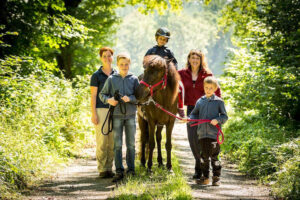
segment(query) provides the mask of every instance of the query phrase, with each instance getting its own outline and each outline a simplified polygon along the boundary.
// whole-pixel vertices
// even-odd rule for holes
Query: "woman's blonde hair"
[[[196,56],[200,57],[200,64],[199,68],[198,73],[202,70],[208,74],[212,73],[210,69],[208,67],[205,56],[201,51],[196,49],[192,49],[189,53],[187,57],[186,69],[188,69],[192,70],[191,67],[191,63],[190,65],[189,60],[192,55],[196,55]]]

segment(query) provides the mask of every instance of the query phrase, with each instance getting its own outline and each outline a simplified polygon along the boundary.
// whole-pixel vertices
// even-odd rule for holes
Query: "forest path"
[[[85,149],[84,156],[85,154],[85,158],[76,159],[72,164],[61,171],[58,172],[52,180],[48,180],[42,185],[35,189],[31,192],[30,196],[27,196],[26,200],[80,200],[84,199],[89,200],[98,200],[107,199],[116,185],[112,183],[112,179],[100,179],[99,174],[97,170],[97,163],[95,157],[95,147],[90,149]]]
[[[32,191],[30,195],[26,197],[26,200],[80,200],[84,199],[89,200],[97,200],[106,199],[113,196],[112,192],[116,185],[112,183],[112,179],[102,179],[98,178],[97,165],[95,158],[95,148],[87,149],[83,152],[84,158],[76,159],[71,165],[60,171],[50,180],[46,181],[45,183]],[[173,144],[173,150],[179,161],[183,173],[192,189],[192,195],[193,199],[212,199],[216,200],[223,199],[272,199],[269,195],[269,188],[262,186],[258,186],[255,180],[251,180],[240,173],[229,164],[223,161],[222,160],[223,165],[221,179],[221,185],[217,187],[209,185],[203,186],[196,184],[194,180],[191,178],[194,172],[194,160],[187,138],[186,124],[177,122],[174,127],[172,140]],[[124,150],[127,148],[123,147],[123,157],[125,154]],[[140,139],[137,134],[136,140]],[[135,146],[138,150],[138,145]],[[226,141],[226,134],[225,136],[225,143]]]

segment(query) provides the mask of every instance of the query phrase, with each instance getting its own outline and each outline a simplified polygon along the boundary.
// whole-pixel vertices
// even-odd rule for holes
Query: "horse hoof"
[[[152,174],[152,169],[148,168],[147,171],[148,174]]]

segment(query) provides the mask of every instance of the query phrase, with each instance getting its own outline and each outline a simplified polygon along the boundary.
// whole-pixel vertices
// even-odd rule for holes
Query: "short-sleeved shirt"
[[[102,70],[102,66],[95,72],[94,72],[91,78],[90,82],[90,86],[98,87],[97,91],[96,102],[96,108],[108,108],[109,106],[109,104],[105,104],[101,101],[99,97],[99,93],[100,93],[103,87],[105,82],[108,77]],[[116,70],[112,69],[111,75],[112,74],[116,73]]]

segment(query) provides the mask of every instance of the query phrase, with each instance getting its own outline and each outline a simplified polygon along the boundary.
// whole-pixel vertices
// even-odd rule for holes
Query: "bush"
[[[36,66],[41,65],[38,62],[21,58],[15,59],[7,59],[1,61],[1,66],[5,66],[5,70],[0,71],[0,121],[1,125],[0,130],[0,161],[1,165],[0,170],[0,198],[8,197],[7,193],[11,194],[13,190],[25,188],[44,175],[53,167],[67,158],[75,154],[85,144],[91,141],[91,132],[89,120],[89,104],[88,77],[78,77],[72,82],[62,78],[57,77],[48,72],[40,70]]]
[[[272,175],[270,179],[273,180],[272,185],[273,193],[277,196],[282,198],[286,197],[289,199],[295,199],[299,198],[300,194],[300,179],[299,181],[300,173],[300,139],[298,138],[287,143],[280,145],[276,154],[277,162],[278,160],[279,170]]]
[[[225,140],[223,150],[227,158],[237,163],[240,170],[248,175],[253,176],[267,183],[271,183],[273,194],[278,197],[287,197],[293,199],[299,195],[300,151],[300,141],[299,132],[293,125],[279,126],[277,122],[269,120],[261,116],[255,111],[231,114],[229,122],[224,126]]]
[[[271,66],[266,63],[261,52],[251,52],[247,48],[233,49],[232,54],[225,70],[223,81],[224,83],[222,89],[226,90],[230,96],[227,97],[231,102],[234,107],[240,111],[244,111],[256,109],[267,118],[271,120],[277,120],[281,117],[281,125],[283,122],[294,120],[299,120],[298,112],[300,108],[299,98],[300,86],[299,69],[294,67],[286,68],[282,66]]]

